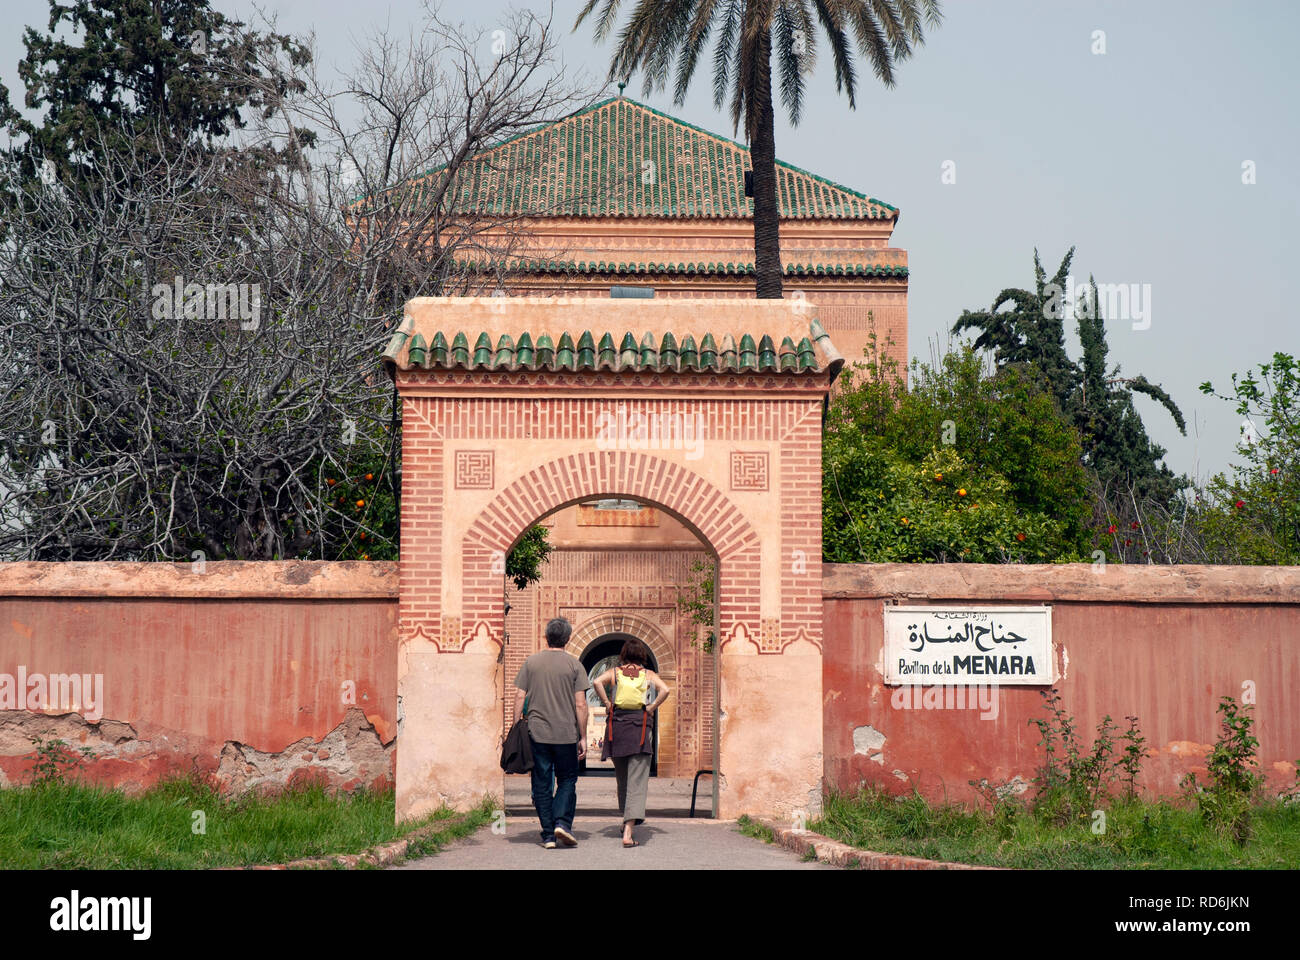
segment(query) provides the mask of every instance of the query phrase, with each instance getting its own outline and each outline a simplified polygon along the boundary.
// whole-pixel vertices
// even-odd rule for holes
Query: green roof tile
[[[751,166],[749,148],[624,97],[609,99],[562,119],[525,132],[482,151],[465,167],[461,188],[449,200],[452,213],[621,217],[749,218],[754,204],[743,192],[744,171]],[[898,208],[777,160],[777,192],[780,214],[784,218],[896,219]],[[395,189],[403,203],[419,204],[427,199],[445,169],[439,166]],[[643,160],[654,162],[655,177],[642,178]]]
[[[535,357],[538,368],[543,368],[548,369],[553,365],[555,353],[553,341],[548,334],[542,334],[538,337],[535,354]]]
[[[600,331],[598,345],[595,331],[581,330],[575,347],[573,333],[561,332],[557,348],[548,334],[539,334],[535,343],[530,332],[521,332],[517,342],[508,334],[500,334],[495,347],[486,331],[479,332],[471,355],[466,332],[456,331],[448,348],[446,331],[433,331],[431,348],[423,335],[402,331],[394,335],[383,355],[391,363],[405,350],[407,367],[424,369],[445,368],[510,372],[523,369],[560,371],[607,370],[611,371],[804,373],[822,370],[818,347],[827,360],[825,368],[837,372],[843,361],[820,324],[814,319],[809,325],[809,335],[801,338],[797,346],[791,336],[785,334],[778,349],[770,334],[761,333],[756,346],[754,333],[742,333],[739,349],[732,334],[723,334],[721,348],[712,333],[705,333],[698,345],[693,334],[685,334],[679,343],[675,335],[667,331],[656,345],[655,334],[646,331],[639,344],[631,331],[622,334],[617,351],[613,331]]]
[[[589,369],[595,367],[595,342],[590,330],[585,330],[582,334],[578,342],[576,354],[577,369]]]
[[[509,370],[515,368],[514,346],[512,338],[507,334],[502,334],[498,342],[495,355],[492,364],[492,368]]]
[[[617,365],[617,354],[615,350],[612,335],[606,331],[601,338],[598,347],[597,364],[599,368],[615,369]]]
[[[643,367],[654,368],[658,366],[658,357],[653,338],[653,336],[650,332],[646,332],[641,343],[640,352],[640,365]]]
[[[556,350],[555,365],[557,369],[575,370],[575,358],[573,341],[569,333],[566,332],[562,334]]]
[[[438,331],[435,335],[432,343],[431,352],[431,362],[437,366],[446,366],[448,359],[448,348],[446,339],[442,331]]]
[[[535,357],[534,346],[530,335],[526,330],[520,337],[515,350],[515,359],[518,366],[523,367],[531,368],[534,363]]]
[[[699,356],[695,341],[692,335],[688,334],[682,340],[679,354],[680,360],[680,369],[698,369]]]
[[[795,349],[794,343],[791,337],[787,336],[782,339],[779,355],[779,369],[782,371],[794,371],[798,369],[798,358]]]
[[[631,332],[626,332],[620,346],[619,365],[620,369],[627,368],[637,368],[639,361],[636,341]]]
[[[411,364],[417,366],[423,366],[425,362],[427,351],[426,342],[421,335],[417,334],[410,340],[409,359]]]
[[[741,338],[738,354],[738,370],[756,369],[758,356],[752,335],[746,333]]]
[[[710,276],[752,276],[755,272],[753,262],[737,263],[656,262],[617,265],[603,262],[541,260],[518,257],[507,258],[505,262],[457,260],[455,265],[472,273],[497,273],[503,268],[522,274],[577,274],[618,276],[622,275],[641,276],[691,274]],[[904,280],[908,277],[908,266],[888,263],[821,264],[789,262],[783,265],[784,275],[791,278],[806,278],[836,276],[867,277]]]
[[[468,340],[463,332],[457,332],[453,340],[451,350],[451,362],[454,364],[463,365],[468,364],[469,360]]]
[[[659,362],[661,367],[668,370],[677,370],[679,356],[676,342],[671,332],[666,332],[659,348]]]
[[[713,336],[710,332],[704,336],[700,346],[700,365],[702,369],[716,369],[718,361],[717,354],[717,346]]]
[[[738,355],[734,338],[731,334],[724,335],[720,353],[721,369],[725,371],[734,371],[738,369]]]
[[[816,360],[815,351],[811,341],[808,337],[803,337],[798,345],[798,353],[799,367],[800,371],[815,368],[816,364]]]

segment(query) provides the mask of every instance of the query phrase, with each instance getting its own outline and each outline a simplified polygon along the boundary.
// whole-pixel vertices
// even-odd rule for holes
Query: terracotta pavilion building
[[[504,142],[480,154],[475,175],[465,178],[456,206],[513,225],[508,276],[502,291],[512,296],[609,298],[614,295],[712,299],[754,297],[752,201],[746,194],[749,148],[620,96]],[[689,777],[714,765],[716,664],[708,628],[696,624],[681,600],[708,575],[711,554],[689,528],[657,507],[621,500],[572,504],[543,519],[553,550],[540,583],[509,594],[502,673],[504,724],[514,709],[513,680],[524,658],[542,646],[546,620],[565,615],[575,626],[569,649],[595,676],[630,636],[649,644],[660,673],[674,690],[659,717],[658,776]],[[900,211],[889,204],[778,160],[777,167],[786,298],[807,300],[809,320],[816,320],[848,363],[861,358],[871,332],[901,362],[907,357],[907,254],[890,243]],[[610,332],[613,343],[591,343],[593,354],[628,347],[619,331]],[[592,709],[591,738],[604,729],[600,710]],[[764,344],[749,345],[756,368]],[[626,331],[642,351],[642,331]],[[781,347],[770,345],[779,368]],[[588,744],[593,765],[600,751]],[[464,344],[472,355],[482,344]],[[736,343],[737,360],[747,344]]]

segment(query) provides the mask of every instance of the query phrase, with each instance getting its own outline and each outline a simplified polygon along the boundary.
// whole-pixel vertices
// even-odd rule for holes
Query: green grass
[[[766,843],[774,843],[775,835],[771,829],[752,819],[747,815],[742,815],[737,822],[739,832],[743,835],[761,840]]]
[[[332,794],[318,786],[307,786],[270,797],[224,797],[198,781],[171,780],[130,798],[118,790],[72,783],[0,789],[0,868],[186,869],[280,863],[302,858],[362,852],[372,845],[398,839],[415,828],[447,819],[455,822],[416,841],[406,856],[426,855],[448,841],[475,831],[492,816],[488,801],[460,821],[456,812],[444,809],[420,820],[394,824],[395,804],[393,791]],[[194,811],[206,814],[206,834],[193,833]]]
[[[932,805],[916,794],[895,798],[875,789],[864,789],[856,796],[833,795],[826,797],[822,817],[809,824],[809,829],[861,849],[941,860],[1006,867],[1050,869],[1181,869],[1294,868],[1300,861],[1300,803],[1264,802],[1253,808],[1253,838],[1243,846],[1205,825],[1196,809],[1168,802],[1116,801],[1106,809],[1105,833],[1093,834],[1091,817],[1061,827],[1038,819],[1024,804],[1006,802],[990,813],[949,804]]]

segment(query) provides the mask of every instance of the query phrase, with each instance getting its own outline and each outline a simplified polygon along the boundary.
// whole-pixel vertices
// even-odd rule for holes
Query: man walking
[[[545,634],[548,648],[528,656],[516,677],[515,720],[519,720],[527,703],[527,724],[533,753],[532,782],[533,802],[541,824],[542,846],[554,850],[557,839],[570,848],[578,842],[572,831],[576,808],[576,786],[579,760],[584,756],[588,713],[586,692],[591,684],[579,660],[564,650],[573,629],[565,618],[555,618],[547,624]]]

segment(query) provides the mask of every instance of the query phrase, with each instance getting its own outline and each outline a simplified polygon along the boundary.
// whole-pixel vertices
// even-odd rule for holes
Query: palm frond
[[[610,78],[629,77],[645,64],[647,52],[655,43],[658,30],[658,4],[650,0],[640,0],[619,35],[619,42],[611,61]],[[643,88],[647,95],[652,92],[655,78],[649,71],[645,71],[645,82]]]
[[[913,3],[908,0],[900,3],[896,0],[868,0],[873,10],[875,20],[888,40],[894,59],[904,59],[910,51],[909,32],[905,25],[909,16],[915,19],[916,11]],[[858,5],[866,5],[860,0]]]
[[[828,38],[835,67],[836,89],[847,94],[850,108],[855,108],[856,70],[853,61],[853,52],[844,28],[844,21],[838,0],[815,0],[815,9]]]
[[[812,55],[814,41],[810,30],[811,24],[796,18],[807,13],[796,4],[781,2],[776,9],[773,26],[773,43],[780,79],[781,100],[786,105],[792,125],[797,125],[800,119],[804,86],[804,72]],[[796,30],[802,31],[802,53],[797,49]]]
[[[652,40],[645,52],[641,65],[648,78],[659,88],[665,86],[670,75],[673,61],[684,44],[689,28],[696,0],[661,0],[656,5],[658,11]]]
[[[688,87],[694,73],[700,54],[706,46],[712,27],[719,0],[700,0],[696,5],[689,29],[683,42],[677,66],[674,100],[679,104],[684,103]]]
[[[743,0],[727,0],[727,6],[720,16],[718,34],[713,53],[713,92],[715,108],[720,109],[725,102],[732,75],[735,68],[736,48],[735,38],[739,27]]]
[[[874,72],[878,80],[887,86],[894,86],[892,49],[878,20],[871,9],[863,1],[849,4],[848,11],[858,45],[871,63]]]
[[[594,35],[597,42],[603,42],[607,36],[614,23],[621,0],[604,0],[604,7],[596,21]],[[577,29],[601,0],[588,0],[576,19],[573,30]]]

